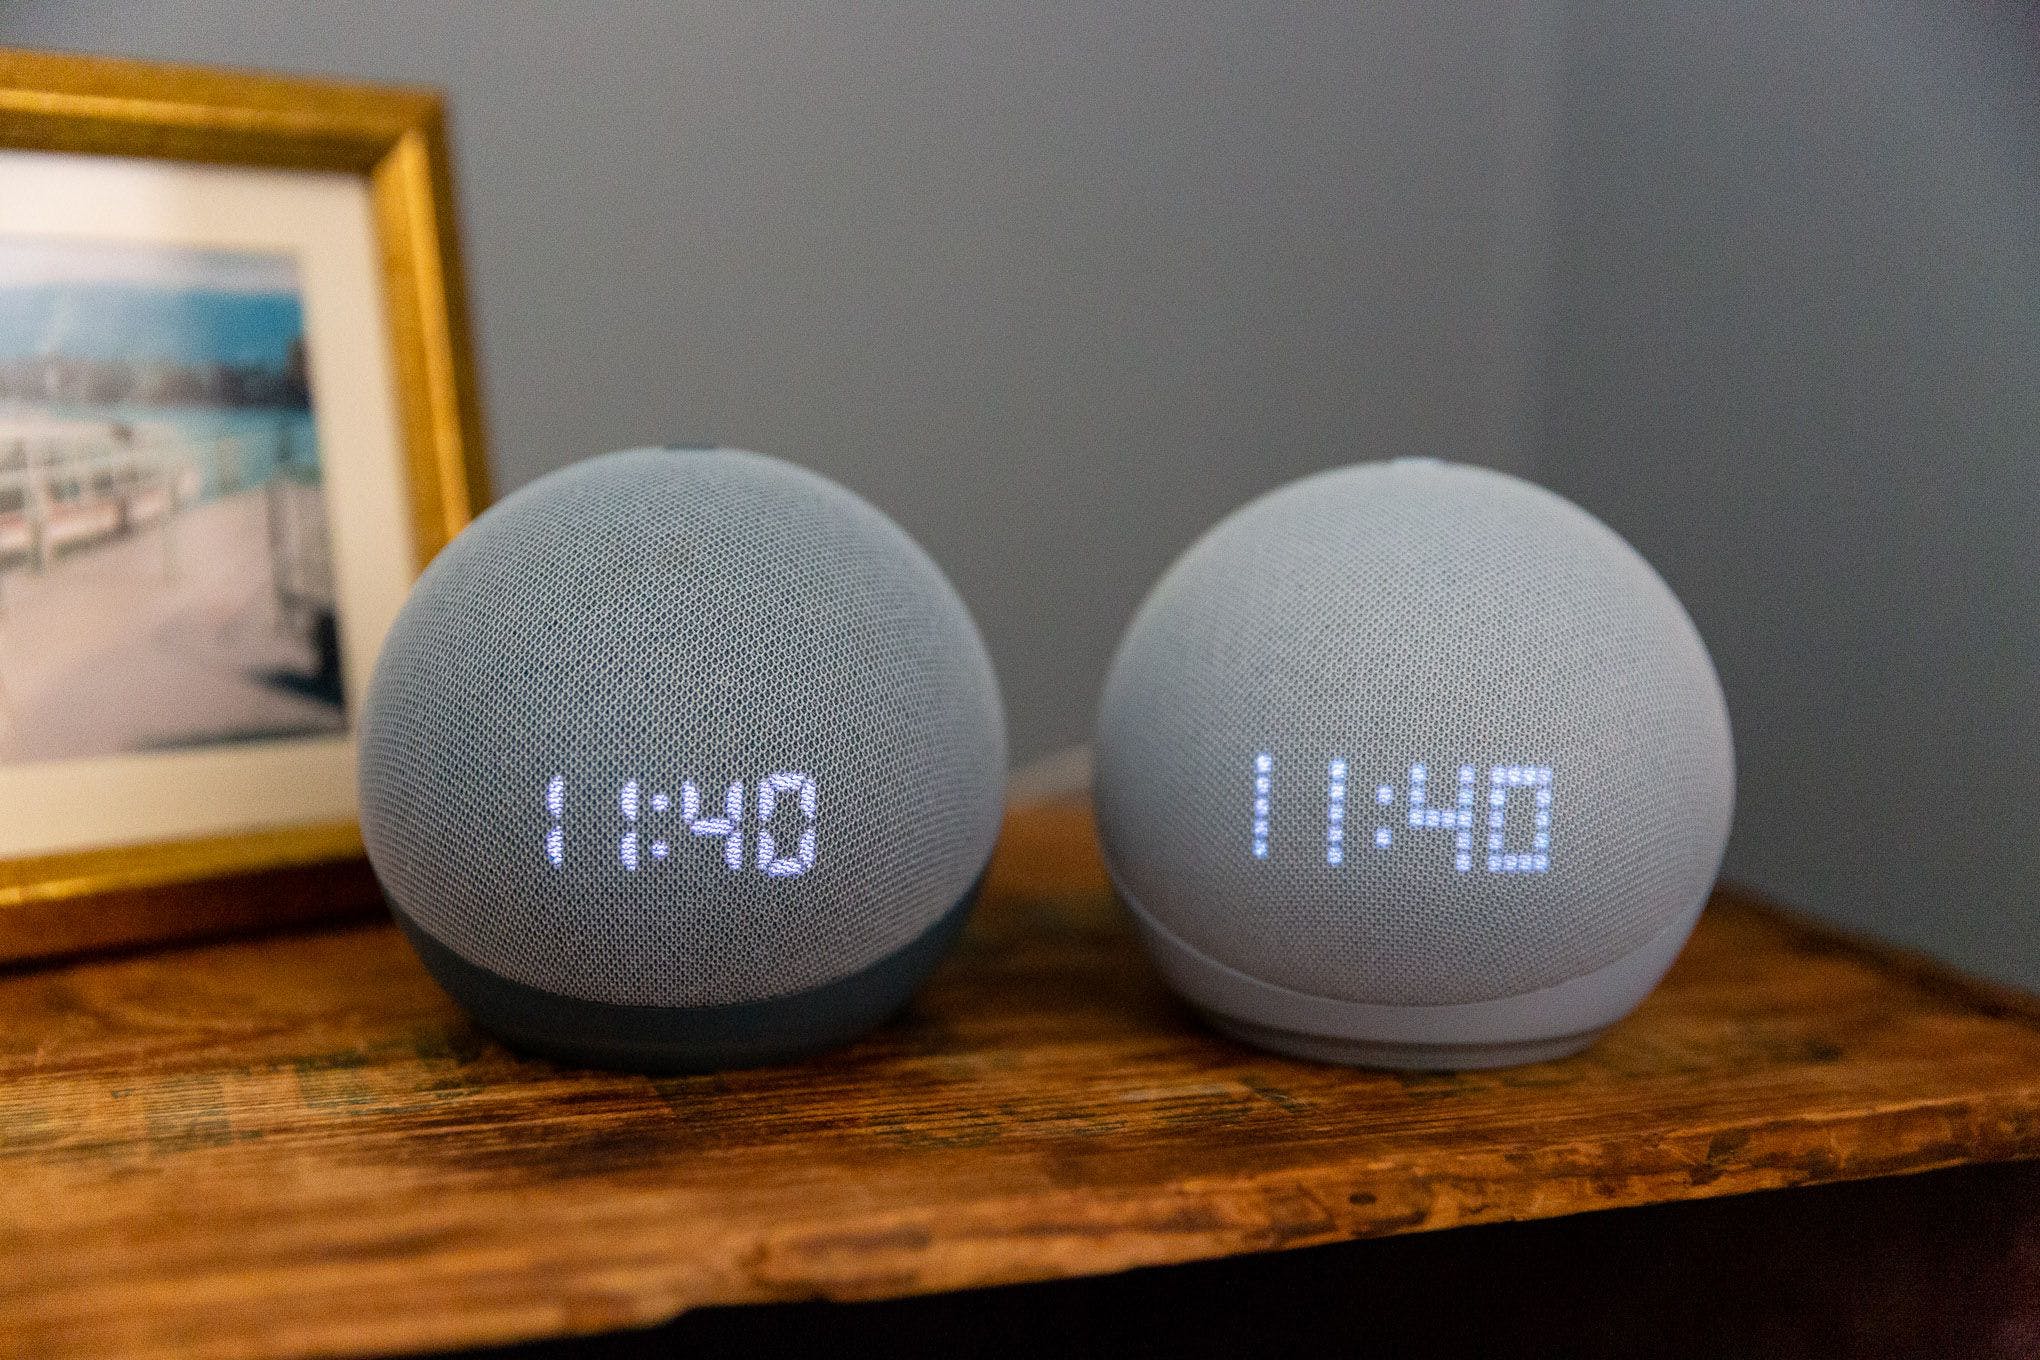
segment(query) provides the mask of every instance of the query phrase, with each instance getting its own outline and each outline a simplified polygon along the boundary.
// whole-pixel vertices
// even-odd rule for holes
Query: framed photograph
[[[353,721],[383,635],[418,570],[484,503],[486,484],[440,102],[433,93],[0,50],[0,960],[44,956],[356,907],[372,894],[356,833]]]

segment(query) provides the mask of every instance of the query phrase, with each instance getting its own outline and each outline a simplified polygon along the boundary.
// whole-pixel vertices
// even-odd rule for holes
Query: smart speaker
[[[537,480],[480,516],[429,564],[389,632],[360,716],[360,814],[368,853],[398,918],[431,973],[488,1028],[525,1050],[593,1064],[647,1070],[701,1070],[779,1060],[846,1041],[902,1005],[958,932],[999,831],[1006,746],[997,682],[972,619],[934,562],[888,518],[840,486],[778,459],[726,449],[640,449],[594,458]]]
[[[1642,1001],[1685,942],[1721,863],[1734,797],[1729,719],[1709,656],[1690,619],[1658,574],[1612,530],[1563,498],[1510,475],[1431,460],[1406,459],[1341,468],[1287,485],[1237,511],[1185,552],[1141,607],[1110,669],[1097,731],[1096,811],[1110,872],[1168,982],[1227,1034],[1292,1055],[1372,1066],[1454,1070],[1540,1060],[1577,1051]]]

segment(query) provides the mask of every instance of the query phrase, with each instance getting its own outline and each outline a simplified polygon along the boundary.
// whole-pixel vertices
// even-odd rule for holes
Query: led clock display
[[[1348,862],[1349,827],[1363,816],[1350,810],[1357,801],[1377,824],[1359,840],[1363,854],[1403,850],[1429,854],[1436,842],[1423,836],[1395,836],[1398,824],[1408,832],[1440,832],[1450,836],[1450,864],[1457,873],[1540,874],[1550,872],[1553,775],[1551,766],[1497,763],[1484,769],[1465,762],[1441,779],[1449,791],[1434,796],[1431,768],[1422,762],[1409,764],[1401,792],[1393,783],[1379,783],[1357,795],[1349,792],[1354,773],[1347,757],[1333,757],[1325,763],[1322,850],[1325,864],[1336,867]],[[1253,755],[1249,852],[1255,859],[1268,860],[1274,840],[1273,800],[1276,766],[1271,751]],[[1511,809],[1518,828],[1511,840]]]
[[[819,786],[813,775],[799,771],[776,771],[751,779],[739,777],[720,787],[684,778],[677,781],[677,794],[634,777],[590,794],[615,817],[613,832],[601,836],[603,858],[632,873],[687,854],[712,853],[730,872],[756,872],[772,879],[790,879],[812,870],[818,854]],[[543,803],[548,822],[543,839],[544,856],[555,867],[565,867],[569,856],[567,825],[570,781],[556,773],[544,785]]]

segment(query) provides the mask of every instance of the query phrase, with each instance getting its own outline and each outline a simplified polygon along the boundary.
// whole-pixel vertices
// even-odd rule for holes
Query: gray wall
[[[1727,871],[1781,897],[2040,988],[2040,104],[2039,43],[1958,5],[1744,4],[1580,7],[1564,32],[1536,473],[1600,513],[1661,567],[1713,645],[1737,730],[1740,803]]]
[[[1031,6],[896,0],[851,14],[832,4],[273,4],[255,0],[31,0],[0,11],[0,39],[24,44],[436,83],[451,93],[498,481],[505,490],[572,458],[631,443],[713,436],[788,455],[850,483],[899,517],[951,571],[983,624],[1005,681],[1019,759],[1083,738],[1109,649],[1146,586],[1193,535],[1249,495],[1306,470],[1363,457],[1419,451],[1515,468],[1553,483],[1611,521],[1663,567],[1714,645],[1737,722],[1743,793],[1730,870],[1801,903],[2040,987],[2040,646],[2035,544],[2040,517],[2040,127],[2031,35],[1995,30],[1962,3],[1683,6],[1513,1],[1505,10],[1455,4],[1071,3]]]
[[[450,92],[497,479],[504,491],[577,457],[634,444],[716,438],[793,458],[858,489],[898,518],[951,573],[982,625],[1005,684],[1018,760],[1083,739],[1111,646],[1150,582],[1197,533],[1241,500],[1294,475],[1380,450],[1438,451],[1493,464],[1513,459],[1525,412],[1510,367],[1522,352],[1528,263],[1508,197],[1525,181],[1501,131],[1510,52],[1485,15],[1449,0],[1379,6],[1142,0],[1108,3],[617,3],[168,0],[141,6],[53,1],[0,10],[0,39],[20,44],[432,83]]]

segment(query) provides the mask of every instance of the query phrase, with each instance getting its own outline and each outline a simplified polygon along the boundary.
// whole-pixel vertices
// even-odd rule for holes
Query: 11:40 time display
[[[1465,874],[1479,867],[1496,874],[1542,874],[1550,871],[1552,768],[1544,765],[1498,764],[1487,767],[1484,778],[1474,764],[1460,764],[1450,774],[1440,773],[1447,792],[1432,802],[1433,771],[1423,763],[1410,763],[1403,793],[1387,782],[1351,794],[1349,760],[1334,756],[1325,765],[1324,863],[1340,867],[1348,858],[1350,822],[1361,820],[1353,805],[1374,810],[1376,825],[1360,843],[1367,851],[1384,853],[1419,842],[1413,837],[1397,838],[1392,823],[1405,820],[1407,831],[1442,831],[1452,836],[1454,870]],[[1253,758],[1250,850],[1255,859],[1268,860],[1273,827],[1272,798],[1275,764],[1271,752],[1258,752]],[[1528,821],[1530,834],[1511,841],[1509,823],[1513,808],[1518,822]],[[1405,813],[1399,818],[1388,811],[1400,801]]]
[[[602,799],[619,817],[612,845],[619,865],[630,873],[677,856],[698,837],[718,843],[719,855],[727,870],[742,871],[747,867],[777,880],[805,875],[816,863],[819,810],[818,783],[810,773],[778,770],[751,780],[736,778],[721,789],[699,787],[692,779],[679,780],[677,795],[648,787],[638,778],[627,779]],[[564,866],[568,851],[565,815],[569,789],[565,775],[554,774],[544,787],[544,804],[549,823],[543,841],[545,856],[553,866]]]

